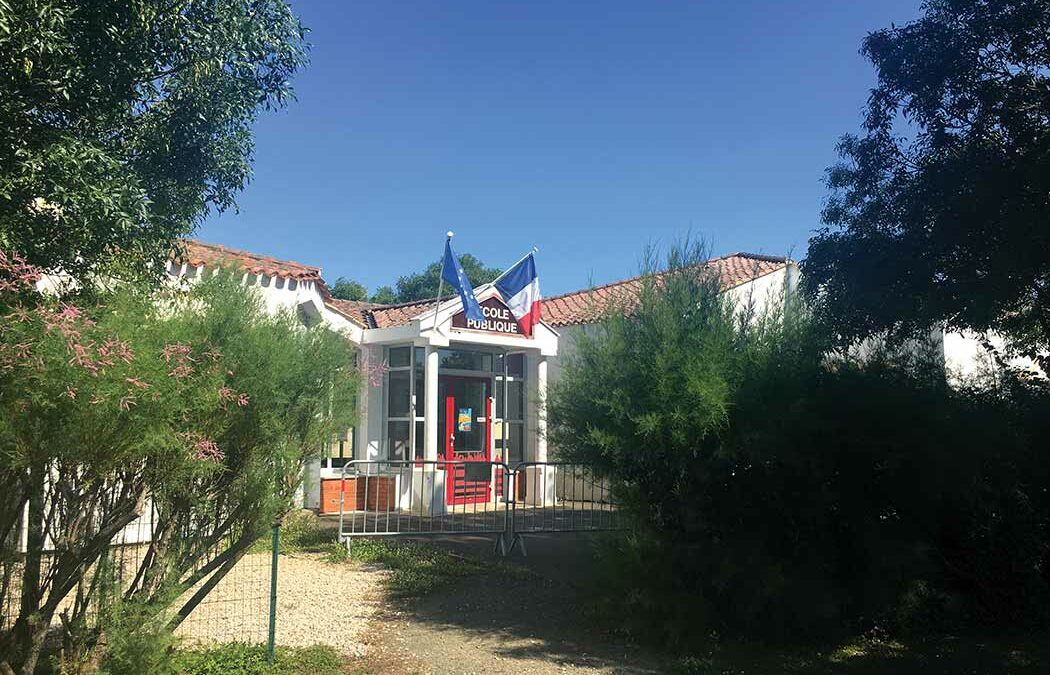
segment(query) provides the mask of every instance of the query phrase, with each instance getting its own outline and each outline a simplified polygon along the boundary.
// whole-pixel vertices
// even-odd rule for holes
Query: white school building
[[[358,424],[328,446],[319,460],[309,467],[304,480],[303,506],[324,513],[338,513],[344,466],[351,460],[390,460],[409,464],[368,466],[375,471],[389,470],[389,480],[370,478],[368,495],[356,495],[371,507],[395,507],[413,497],[400,493],[414,482],[400,478],[408,466],[429,461],[543,462],[551,458],[546,439],[544,405],[548,384],[559,375],[559,359],[572,353],[577,332],[598,321],[607,306],[630,307],[641,287],[641,279],[635,278],[542,299],[542,320],[529,337],[522,334],[495,287],[487,284],[474,289],[486,319],[479,324],[466,319],[458,296],[436,304],[434,299],[395,305],[333,299],[319,268],[195,241],[185,242],[186,258],[168,263],[168,273],[174,277],[197,277],[219,268],[241,271],[244,283],[258,287],[268,307],[294,309],[305,323],[324,321],[358,347],[363,378]],[[726,291],[740,302],[767,303],[796,283],[798,266],[786,258],[736,252],[707,262]],[[430,492],[443,496],[443,502],[426,506],[435,513],[450,505],[488,502],[506,498],[504,484],[495,475],[486,481],[458,475]],[[525,480],[515,489],[541,499]]]
[[[546,440],[544,406],[548,384],[557,379],[561,360],[574,352],[576,335],[596,324],[609,307],[629,310],[638,297],[642,281],[637,277],[542,299],[542,320],[530,336],[523,335],[496,288],[486,283],[474,290],[486,319],[479,324],[465,318],[459,297],[391,305],[333,299],[317,267],[195,241],[186,241],[185,258],[168,262],[167,273],[175,278],[194,278],[221,269],[240,271],[243,283],[258,288],[268,308],[295,310],[305,324],[325,323],[356,346],[363,375],[358,424],[330,444],[305,472],[301,505],[323,514],[339,512],[340,498],[350,493],[356,507],[381,510],[419,507],[420,493],[427,489],[427,512],[437,513],[452,505],[486,503],[510,498],[502,491],[514,488],[519,499],[548,501],[551,497],[530,489],[529,477],[509,489],[494,471],[485,479],[458,467],[450,480],[445,470],[425,472],[445,485],[423,487],[423,465],[428,462],[502,462],[509,466],[552,459]],[[705,263],[734,302],[762,309],[770,302],[778,302],[798,284],[799,267],[789,258],[736,252]],[[930,344],[941,352],[949,378],[961,380],[978,372],[989,358],[976,335],[934,330]],[[364,488],[342,482],[345,465],[354,460],[369,461],[371,475]]]

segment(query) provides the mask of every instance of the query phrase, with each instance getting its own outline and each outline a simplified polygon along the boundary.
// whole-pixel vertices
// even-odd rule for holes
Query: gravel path
[[[327,563],[320,554],[281,555],[278,582],[277,643],[288,646],[329,645],[351,658],[352,671],[371,675],[536,673],[542,675],[570,672],[585,675],[648,675],[661,672],[661,660],[592,627],[578,598],[577,585],[589,568],[586,542],[561,539],[536,543],[525,562],[527,569],[505,574],[490,572],[464,578],[422,599],[394,600],[385,596],[384,583],[389,573],[375,567],[351,563]],[[178,631],[191,642],[265,641],[269,592],[269,553],[247,555]],[[441,543],[460,553],[491,560],[491,540],[466,537]]]
[[[320,554],[281,555],[279,562],[277,620],[276,635],[278,644],[295,647],[322,644],[328,645],[349,656],[362,656],[367,650],[362,637],[382,606],[382,583],[388,573],[369,566],[326,563]],[[195,643],[236,641],[265,642],[267,633],[270,558],[268,553],[247,554],[179,629],[178,634]]]
[[[525,562],[529,574],[485,574],[466,578],[425,598],[391,603],[388,610],[380,615],[364,639],[372,645],[367,656],[359,661],[360,671],[375,675],[410,673],[449,675],[519,673],[550,675],[569,672],[584,675],[648,675],[665,671],[666,663],[657,655],[643,652],[615,636],[602,633],[588,621],[577,591],[579,575],[587,572],[586,543],[563,540],[534,546]],[[459,552],[485,556],[491,544],[486,540],[477,545],[443,542]]]

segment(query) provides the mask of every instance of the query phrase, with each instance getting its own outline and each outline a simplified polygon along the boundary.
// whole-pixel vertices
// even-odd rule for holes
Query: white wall
[[[972,331],[946,331],[944,335],[943,342],[946,371],[950,381],[958,386],[991,376],[997,368],[996,360],[983,344],[986,339],[994,350],[1002,350],[1005,346],[1005,340],[1000,336],[993,333],[982,334]],[[1032,359],[1017,357],[1008,360],[1009,366],[1029,372],[1034,376],[1047,377]]]
[[[725,295],[736,305],[737,311],[744,311],[751,306],[758,316],[774,303],[783,302],[787,287],[793,288],[797,282],[797,268],[789,267],[768,274],[728,290]],[[564,367],[564,361],[576,354],[578,338],[582,335],[595,335],[599,329],[598,324],[578,324],[558,327],[559,334],[558,343],[558,356],[550,361],[549,381],[554,382],[559,378]]]
[[[789,284],[793,285],[796,280],[792,275],[797,275],[797,268],[789,266],[765,275],[754,280],[734,287],[725,292],[726,296],[735,304],[737,311],[744,311],[751,307],[757,316],[761,315],[775,303],[783,303]]]
[[[271,313],[276,313],[282,310],[289,311],[299,311],[302,306],[306,305],[313,318],[320,319],[325,312],[323,299],[316,281],[303,281],[242,272],[241,277],[242,284],[256,289],[266,310]],[[205,276],[219,273],[219,268],[208,268],[204,266],[190,267],[185,264],[175,266],[170,262],[166,264],[167,279],[170,284],[193,283]],[[338,321],[341,325],[346,321],[338,317]]]

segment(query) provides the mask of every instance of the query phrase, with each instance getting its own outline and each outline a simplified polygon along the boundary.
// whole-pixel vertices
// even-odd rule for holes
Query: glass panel
[[[346,439],[336,439],[329,443],[327,450],[327,466],[334,469],[340,468],[353,459],[353,430],[351,429]],[[322,460],[322,466],[325,466],[325,460]]]
[[[387,414],[388,418],[401,417],[408,417],[410,409],[410,381],[411,373],[407,371],[390,371],[388,375],[388,403]]]
[[[424,373],[419,370],[415,370],[415,417],[425,417],[425,380]]]
[[[489,371],[492,369],[493,355],[490,353],[462,350],[453,350],[443,349],[439,351],[440,357],[440,367],[448,369],[471,370],[480,370]]]
[[[331,468],[342,468],[351,458],[351,454],[346,441],[339,441],[332,446],[334,446],[330,463]]]
[[[524,446],[524,423],[516,422],[518,423],[506,423],[508,437],[507,442],[508,447],[505,455],[507,459],[508,464],[514,464],[520,462],[525,461]]]
[[[516,353],[507,355],[507,368],[509,376],[517,378],[525,378],[525,355],[521,353]]]
[[[422,370],[425,368],[425,359],[426,353],[425,348],[419,347],[414,348],[414,354],[415,362],[414,364],[417,369]]]
[[[404,460],[410,443],[409,434],[409,422],[405,421],[389,421],[387,428],[387,438],[388,458],[394,460]]]
[[[421,460],[424,458],[425,434],[424,422],[420,421],[415,423],[415,460]]]
[[[525,383],[518,380],[507,382],[507,404],[506,413],[507,419],[514,420],[524,420],[525,402]]]
[[[388,349],[388,364],[390,368],[406,367],[410,366],[411,351],[411,347],[397,347]]]

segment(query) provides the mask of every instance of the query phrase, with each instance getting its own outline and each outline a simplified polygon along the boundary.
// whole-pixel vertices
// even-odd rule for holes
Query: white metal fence
[[[526,462],[511,466],[503,462],[469,461],[356,460],[343,467],[340,479],[339,538],[347,547],[355,537],[473,534],[494,536],[494,549],[504,556],[517,547],[524,553],[524,535],[544,533],[609,531],[623,529],[623,521],[615,501],[611,481],[597,474],[588,465],[560,462]]]

